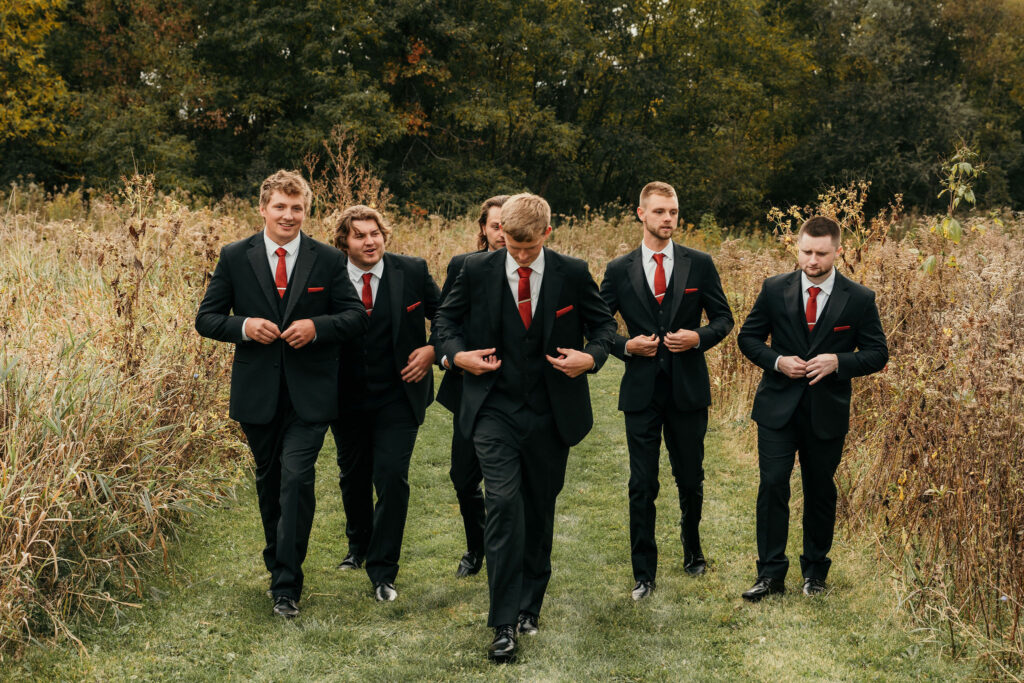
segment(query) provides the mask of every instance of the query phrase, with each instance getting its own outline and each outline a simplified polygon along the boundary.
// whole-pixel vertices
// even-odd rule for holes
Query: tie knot
[[[282,257],[286,255],[287,251],[283,248],[282,247],[278,247],[274,252],[278,257]]]
[[[821,288],[814,286],[808,287],[808,292],[811,298],[816,298],[818,294],[821,290]]]
[[[656,263],[660,266],[663,265],[663,260],[665,256],[665,254],[661,253],[656,253],[651,256],[658,262]]]
[[[518,276],[519,274],[520,279],[529,278],[532,272],[532,269],[528,267],[519,267],[517,270]]]
[[[372,273],[365,273],[362,275],[362,279],[365,284],[370,284],[372,276]]]

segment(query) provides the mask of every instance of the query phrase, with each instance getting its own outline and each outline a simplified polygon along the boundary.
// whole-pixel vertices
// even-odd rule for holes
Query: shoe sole
[[[489,653],[488,656],[488,660],[496,664],[510,664],[515,662],[518,656],[514,653],[510,655],[504,656],[496,656]]]
[[[744,600],[751,603],[756,603],[770,597],[784,595],[784,590],[779,592],[775,592],[769,593],[759,596],[748,597],[741,595]]]

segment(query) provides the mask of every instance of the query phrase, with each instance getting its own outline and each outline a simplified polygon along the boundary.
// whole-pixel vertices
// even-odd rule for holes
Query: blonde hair
[[[260,192],[260,208],[262,209],[266,207],[275,191],[279,191],[290,197],[302,195],[304,206],[308,213],[312,196],[311,188],[302,175],[295,171],[281,170],[277,171],[262,182]]]
[[[350,233],[353,220],[371,220],[375,221],[383,236],[386,245],[393,229],[388,225],[380,212],[366,205],[354,205],[345,209],[342,213],[335,231],[334,240],[334,245],[343,251],[347,251],[347,238]]]
[[[677,195],[673,187],[667,183],[659,181],[653,181],[644,186],[640,194],[639,202],[640,206],[645,206],[646,199],[653,194],[676,199]]]
[[[518,242],[529,242],[541,237],[550,224],[551,213],[549,203],[540,196],[527,193],[511,196],[504,204],[501,211],[501,222],[502,228],[506,235]]]

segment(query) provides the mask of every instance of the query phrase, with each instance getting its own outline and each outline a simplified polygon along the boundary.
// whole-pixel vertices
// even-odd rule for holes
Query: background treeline
[[[251,197],[258,181],[278,167],[297,167],[337,127],[357,139],[361,157],[409,211],[457,215],[489,194],[527,188],[547,196],[559,212],[631,202],[641,185],[652,178],[668,180],[680,190],[683,214],[696,223],[704,214],[731,223],[762,217],[767,206],[811,202],[824,187],[866,178],[880,203],[901,192],[907,207],[934,211],[936,163],[961,139],[980,151],[988,166],[978,194],[984,204],[1024,207],[1024,4],[1016,0],[969,0],[939,4],[928,0],[471,0],[311,0],[289,3],[225,0],[3,0],[0,11],[0,182],[31,176],[45,185],[111,189],[134,170],[154,173],[159,187],[218,197],[228,193]]]

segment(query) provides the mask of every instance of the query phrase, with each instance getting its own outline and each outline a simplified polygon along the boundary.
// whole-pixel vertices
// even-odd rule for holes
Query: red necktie
[[[808,298],[806,310],[806,318],[808,325],[808,330],[813,331],[817,316],[817,295],[822,290],[818,287],[813,286],[808,288],[809,297]]]
[[[663,265],[664,253],[656,253],[652,255],[656,262],[656,268],[654,276],[654,297],[660,306],[663,301],[666,290],[666,282],[665,271]]]
[[[372,273],[366,273],[362,275],[363,285],[361,294],[361,298],[368,315],[372,315],[373,305],[373,301],[371,283]]]
[[[526,329],[528,330],[531,324],[532,319],[531,300],[530,277],[532,269],[528,267],[521,267],[516,270],[519,276],[517,305],[521,318]]]
[[[287,253],[284,248],[279,247],[274,252],[278,257],[275,275],[275,281],[277,290],[280,298],[284,298],[288,283],[285,257]]]

